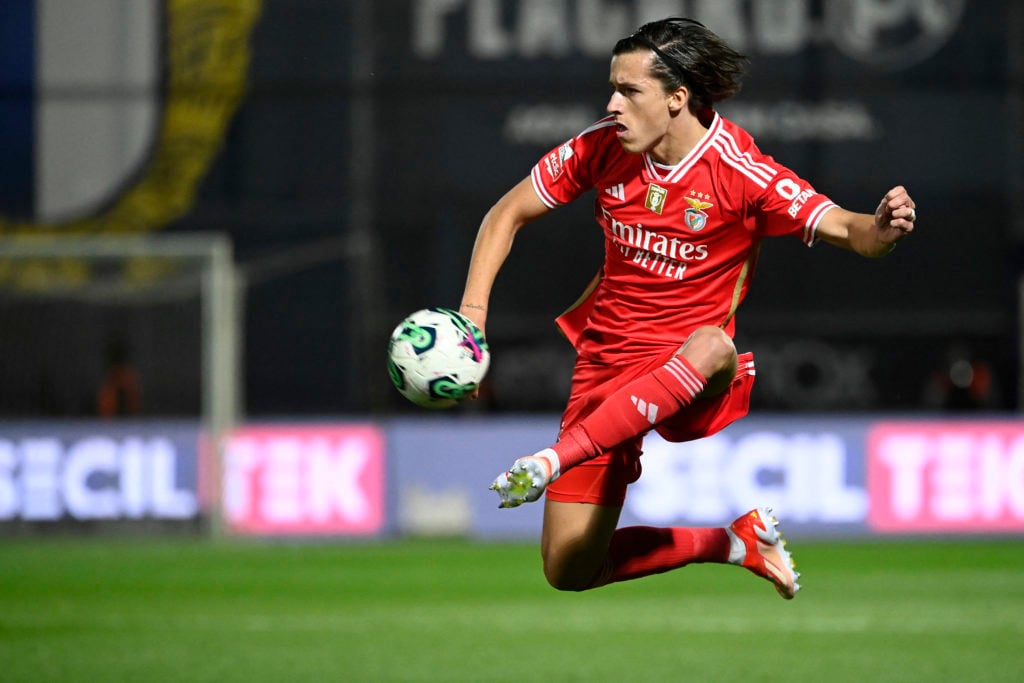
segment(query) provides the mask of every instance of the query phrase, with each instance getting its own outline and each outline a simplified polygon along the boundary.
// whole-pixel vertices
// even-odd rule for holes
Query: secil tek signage
[[[970,532],[991,533],[1024,531],[1024,422],[1017,420],[950,421],[877,422],[867,435],[867,468],[870,497],[870,525],[877,531],[884,533],[947,532]]]
[[[711,437],[682,444],[668,444],[653,434],[644,442],[643,476],[631,487],[623,513],[623,523],[667,525],[714,524],[759,503],[772,505],[791,531],[829,535],[944,534],[999,534],[1024,532],[1024,420],[981,416],[971,419],[880,420],[860,417],[748,418]]]
[[[207,468],[200,464],[201,433],[196,422],[139,422],[125,425],[96,422],[64,424],[41,422],[0,424],[0,527],[21,524],[197,520],[206,510],[199,493]],[[384,437],[381,428],[371,424],[251,425],[236,429],[224,439],[220,494],[226,528],[233,533],[264,535],[374,535],[385,527]]]
[[[194,424],[160,423],[137,424],[127,427],[94,424],[66,424],[23,423],[0,426],[0,522],[33,522],[127,520],[185,520],[197,518],[200,510],[197,492],[198,468],[198,431]]]
[[[372,535],[381,531],[385,523],[384,440],[382,430],[371,424],[289,424],[248,426],[234,431],[226,438],[223,454],[223,514],[226,527],[234,533],[262,535]]]

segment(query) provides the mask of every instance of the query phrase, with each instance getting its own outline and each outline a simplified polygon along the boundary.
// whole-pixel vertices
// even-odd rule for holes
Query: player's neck
[[[675,166],[683,159],[698,145],[705,135],[710,125],[710,119],[703,121],[704,117],[699,118],[687,112],[675,119],[664,137],[649,151],[649,155],[657,162],[666,166]]]

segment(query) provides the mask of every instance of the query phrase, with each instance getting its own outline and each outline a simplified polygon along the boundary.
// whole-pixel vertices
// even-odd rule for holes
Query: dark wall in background
[[[387,384],[383,361],[388,332],[404,314],[427,305],[457,305],[475,231],[485,210],[547,151],[605,113],[608,55],[616,39],[634,30],[651,6],[699,17],[753,58],[745,90],[720,110],[753,132],[760,146],[847,208],[871,212],[886,189],[900,182],[910,187],[919,205],[919,233],[883,261],[869,262],[823,244],[808,250],[795,239],[767,242],[751,294],[738,316],[740,345],[758,352],[760,373],[754,401],[764,409],[914,409],[942,404],[943,391],[930,389],[930,378],[960,346],[992,368],[991,407],[1014,408],[1017,378],[1015,288],[1020,247],[1011,230],[1011,143],[1010,2],[904,2],[905,14],[887,17],[871,10],[887,3],[554,1],[341,3],[328,0],[266,0],[254,38],[250,90],[196,207],[173,230],[227,229],[251,277],[246,299],[245,359],[247,408],[251,415],[409,410]],[[553,410],[562,404],[571,353],[549,322],[576,297],[600,263],[602,244],[588,201],[555,212],[522,232],[494,293],[488,331],[495,353],[487,400],[467,409]],[[353,235],[371,251],[353,253]]]

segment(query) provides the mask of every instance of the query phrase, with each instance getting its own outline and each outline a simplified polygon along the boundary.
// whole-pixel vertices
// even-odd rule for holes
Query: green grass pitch
[[[1024,541],[1006,538],[970,541],[794,542],[792,546],[805,587],[793,602],[782,601],[768,583],[737,567],[702,565],[586,593],[558,593],[543,583],[536,545],[422,540],[379,543],[247,543],[188,540],[4,539],[0,544],[0,682],[94,681],[185,682],[324,681],[489,681],[609,682],[684,681],[803,682],[1024,681]]]

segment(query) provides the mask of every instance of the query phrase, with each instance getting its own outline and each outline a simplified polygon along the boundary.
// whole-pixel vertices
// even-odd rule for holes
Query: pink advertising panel
[[[913,532],[1024,532],[1024,421],[990,421],[878,422],[869,430],[867,442],[867,484],[869,499],[869,525],[877,531],[894,533]]]
[[[269,425],[246,427],[235,431],[226,439],[223,456],[223,514],[227,528],[236,533],[266,535],[371,535],[380,532],[385,522],[384,465],[384,438],[380,429],[372,425]]]

